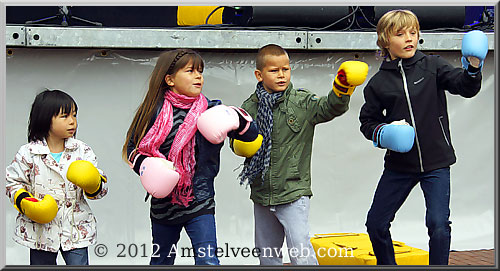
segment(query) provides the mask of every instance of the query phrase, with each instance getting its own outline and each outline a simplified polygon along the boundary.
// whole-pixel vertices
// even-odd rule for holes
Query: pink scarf
[[[187,206],[190,201],[194,198],[192,191],[192,179],[196,162],[195,159],[195,134],[197,130],[197,120],[201,113],[207,109],[208,102],[202,93],[196,97],[190,97],[183,95],[174,93],[168,89],[165,93],[163,106],[153,125],[142,139],[138,147],[138,152],[145,155],[167,159],[159,150],[160,145],[164,142],[171,130],[173,125],[173,113],[172,106],[183,109],[190,109],[175,136],[168,156],[168,160],[173,162],[177,172],[180,174],[180,180],[170,195],[172,198],[172,203]]]

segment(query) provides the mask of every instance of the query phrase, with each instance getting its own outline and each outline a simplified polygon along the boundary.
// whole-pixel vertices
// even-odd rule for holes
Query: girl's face
[[[75,109],[73,107],[70,113],[63,113],[61,109],[58,115],[52,117],[51,126],[49,132],[49,137],[60,139],[65,139],[71,137],[75,134],[77,126],[77,122]]]
[[[195,69],[191,60],[185,66],[172,75],[166,75],[165,78],[166,83],[170,86],[171,90],[175,93],[180,94],[191,97],[197,97],[201,93],[204,82],[203,74],[201,73],[204,71]]]
[[[390,54],[391,60],[398,58],[406,59],[413,57],[416,51],[419,37],[417,30],[414,28],[407,28],[396,31],[390,35],[389,40],[389,45],[385,48],[387,48]]]

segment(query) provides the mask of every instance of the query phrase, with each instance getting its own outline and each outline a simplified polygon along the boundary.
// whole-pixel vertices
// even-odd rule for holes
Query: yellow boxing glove
[[[51,195],[47,194],[44,197],[41,201],[33,197],[33,195],[24,189],[19,189],[14,196],[14,207],[21,213],[25,215],[32,220],[38,223],[44,224],[48,223],[54,219],[57,214],[58,210],[58,206],[55,200]]]
[[[83,189],[87,197],[92,198],[96,196],[100,192],[102,188],[102,182],[106,182],[106,178],[101,175],[97,169],[91,162],[84,160],[77,160],[72,162],[68,168],[66,177],[69,181]]]
[[[251,142],[247,142],[235,139],[231,139],[230,141],[230,145],[236,155],[248,158],[252,157],[258,151],[262,144],[263,138],[261,134],[258,134],[257,138]]]
[[[333,90],[338,97],[341,97],[341,95],[348,95],[350,96],[353,92],[356,86],[362,85],[367,76],[368,72],[368,65],[364,62],[355,60],[353,61],[346,61],[341,64],[338,70],[337,74],[333,83]]]

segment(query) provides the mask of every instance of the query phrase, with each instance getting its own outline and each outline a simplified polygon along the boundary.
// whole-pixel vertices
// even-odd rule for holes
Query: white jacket
[[[63,251],[79,248],[86,247],[96,242],[96,219],[87,202],[82,189],[67,180],[66,173],[71,162],[78,160],[88,160],[97,167],[97,159],[91,148],[82,141],[69,137],[65,142],[65,148],[58,164],[53,158],[45,140],[33,142],[21,146],[13,161],[6,169],[6,194],[14,205],[14,196],[18,189],[23,188],[32,194],[36,199],[42,199],[45,194],[49,194],[56,200],[59,209],[55,218],[47,224],[40,224],[33,221],[23,214],[19,213],[16,219],[16,226],[13,239],[18,243],[34,249],[57,252],[61,246]],[[108,189],[103,182],[102,190],[94,199],[99,199],[107,194]],[[98,171],[106,177],[101,170]]]

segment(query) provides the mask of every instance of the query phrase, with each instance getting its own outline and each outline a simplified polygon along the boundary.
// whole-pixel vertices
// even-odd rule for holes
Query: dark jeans
[[[216,241],[216,228],[214,215],[209,214],[196,217],[186,223],[178,225],[165,225],[152,222],[153,250],[154,253],[151,258],[150,265],[173,265],[177,253],[182,257],[195,257],[195,265],[219,265],[219,261],[216,255],[217,242]],[[191,241],[192,248],[187,248],[177,247],[177,243],[180,238],[181,228],[185,229]]]
[[[79,248],[67,251],[63,251],[60,249],[62,255],[66,265],[89,265],[88,258],[88,251],[87,247],[83,248]],[[51,252],[40,250],[34,249],[30,249],[30,265],[57,265],[56,261],[58,253]]]
[[[428,234],[430,238],[429,245],[429,265],[448,265],[451,236],[451,230],[449,218],[450,214],[449,204],[450,200],[450,167],[444,168],[422,173],[406,173],[396,172],[385,169],[376,189],[372,204],[367,216],[366,225],[377,261],[377,265],[396,265],[393,245],[389,229],[391,223],[394,219],[396,213],[406,199],[413,188],[419,182],[424,195],[426,207],[426,225],[428,229]]]

